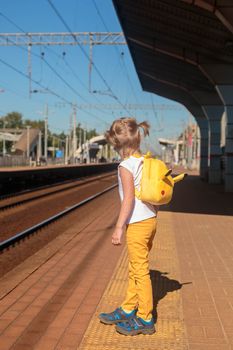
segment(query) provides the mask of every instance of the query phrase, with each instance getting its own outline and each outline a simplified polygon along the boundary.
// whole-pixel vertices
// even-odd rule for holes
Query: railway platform
[[[156,333],[150,336],[127,337],[116,333],[114,327],[101,324],[97,317],[99,312],[111,311],[121,303],[127,284],[127,254],[125,246],[115,247],[111,245],[111,234],[116,218],[119,203],[116,189],[84,207],[78,224],[73,225],[64,234],[48,244],[45,249],[39,251],[0,279],[0,339],[1,349],[27,350],[32,349],[55,350],[123,350],[233,350],[233,194],[225,193],[222,186],[210,185],[202,181],[192,172],[185,181],[177,185],[173,202],[158,213],[158,229],[150,257],[151,276],[154,296],[154,315],[156,319]]]

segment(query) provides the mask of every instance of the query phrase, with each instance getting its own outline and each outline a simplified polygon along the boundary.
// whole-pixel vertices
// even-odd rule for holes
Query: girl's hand
[[[115,229],[112,235],[112,244],[115,245],[121,245],[121,238],[124,232],[124,229],[122,228],[115,228]]]

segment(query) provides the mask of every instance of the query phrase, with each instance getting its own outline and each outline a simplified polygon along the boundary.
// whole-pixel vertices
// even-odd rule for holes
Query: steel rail
[[[82,181],[81,179],[79,180],[70,181],[70,184],[71,183],[75,181],[81,181],[77,183],[63,188],[57,189],[53,191],[37,195],[33,197],[29,198],[27,198],[3,205],[0,204],[0,212],[25,203],[34,201],[35,200],[55,194],[69,190],[76,187],[79,187],[86,184],[91,183],[98,180],[107,178],[114,175],[110,174],[106,175],[106,174],[102,176],[96,176],[92,178],[88,179]],[[41,190],[41,191],[51,187],[62,186],[62,183],[58,183],[60,184],[55,184],[51,186],[47,185],[43,187],[38,188],[31,191],[30,190],[26,192],[21,194],[21,195],[26,194],[24,195],[29,194]],[[19,196],[20,194],[19,194],[14,195],[16,196],[8,197],[8,199],[12,198]],[[64,183],[64,185],[68,185],[69,183]]]
[[[97,193],[98,194],[93,195],[70,207],[37,224],[15,235],[8,239],[1,242],[0,243],[0,251],[1,253],[4,249],[8,248],[23,239],[34,233],[40,229],[44,227],[66,215],[76,209],[96,198],[100,196],[118,186],[118,184],[115,184],[111,186],[102,191]]]
[[[26,189],[21,191],[0,195],[0,203],[5,200],[6,200],[20,196],[30,193],[39,191],[44,190],[48,188],[55,187],[64,184],[64,185],[67,184],[71,183],[75,181],[78,181],[83,179],[81,176],[80,178],[76,178],[71,180],[67,180],[62,182],[53,183],[48,185],[31,188]]]
[[[6,200],[20,196],[26,194],[34,192],[36,192],[47,189],[48,188],[56,187],[72,183],[76,181],[85,181],[92,178],[100,176],[101,178],[101,172],[98,176],[98,174],[86,176],[82,176],[75,178],[63,181],[58,182],[56,183],[52,183],[47,185],[35,187],[33,188],[29,188],[21,191],[4,194],[0,195],[0,203],[5,200]],[[107,176],[108,174],[108,172],[104,172],[106,173],[102,173],[102,174]],[[114,170],[110,171],[113,172],[113,171]]]

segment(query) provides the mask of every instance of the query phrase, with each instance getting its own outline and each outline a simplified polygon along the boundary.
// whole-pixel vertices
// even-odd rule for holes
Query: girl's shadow
[[[176,290],[181,289],[183,285],[179,281],[171,279],[170,279],[164,275],[166,275],[169,273],[165,272],[161,272],[156,270],[150,270],[150,275],[152,284],[153,296],[153,316],[156,323],[157,321],[157,307],[158,303],[161,299],[165,297],[168,292],[172,292]]]

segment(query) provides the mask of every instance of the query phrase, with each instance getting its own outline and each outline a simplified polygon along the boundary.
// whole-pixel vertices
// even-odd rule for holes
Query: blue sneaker
[[[148,321],[148,322],[143,320],[142,318],[136,316],[132,318],[131,318],[126,321],[122,322],[119,322],[116,326],[116,331],[121,334],[126,335],[132,336],[140,334],[147,334],[151,335],[151,334],[155,333],[155,331],[154,320]]]
[[[125,321],[132,317],[134,317],[136,314],[136,310],[131,311],[133,312],[128,313],[124,312],[124,311],[121,307],[119,308],[110,313],[101,313],[99,316],[100,321],[105,324],[116,324],[119,322]]]

